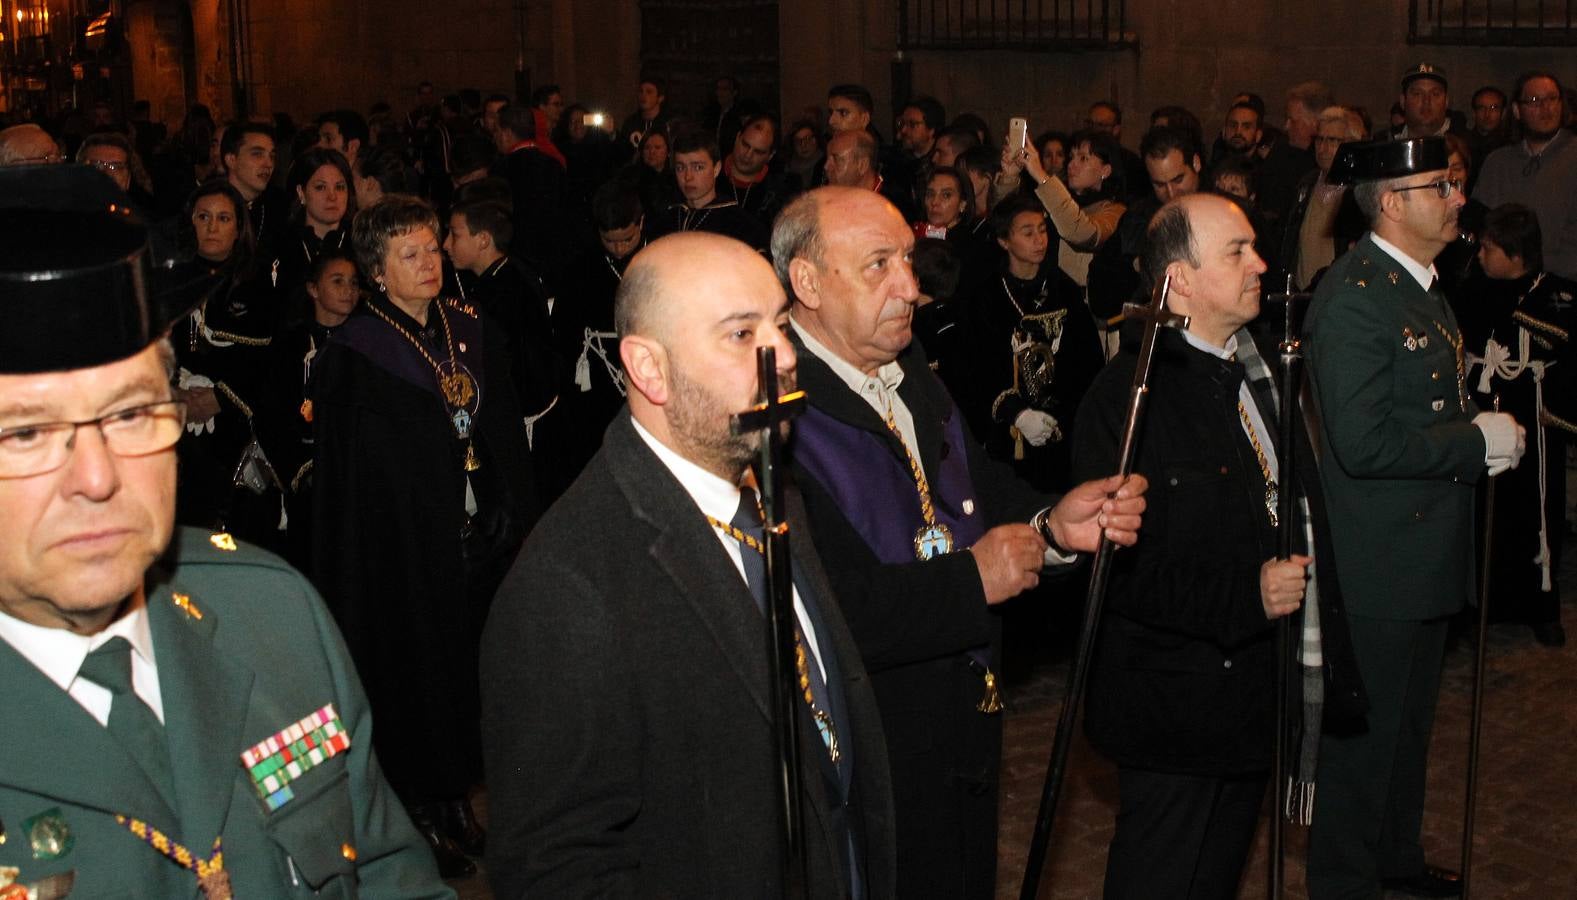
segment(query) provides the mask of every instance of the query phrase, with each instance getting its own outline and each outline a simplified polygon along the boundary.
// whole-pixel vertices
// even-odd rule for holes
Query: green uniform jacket
[[[1427,293],[1405,269],[1367,236],[1329,268],[1313,297],[1308,320],[1308,361],[1322,416],[1322,475],[1342,592],[1349,614],[1377,619],[1422,620],[1453,614],[1469,601],[1473,582],[1474,484],[1485,470],[1485,441],[1471,420],[1478,410],[1458,392],[1460,331],[1443,295]]]
[[[18,884],[39,885],[53,876],[74,872],[73,898],[189,898],[198,897],[198,878],[116,823],[117,813],[146,821],[207,859],[219,835],[234,894],[241,898],[332,897],[453,898],[438,877],[431,855],[388,786],[373,754],[368,704],[339,634],[309,582],[281,561],[255,548],[216,549],[201,530],[179,529],[168,553],[148,574],[147,608],[160,684],[178,808],[171,810],[138,765],[82,707],[5,642],[0,641],[0,781],[0,868],[19,867]],[[241,752],[332,703],[351,739],[348,749],[308,769],[290,783],[295,797],[269,813],[242,763]]]

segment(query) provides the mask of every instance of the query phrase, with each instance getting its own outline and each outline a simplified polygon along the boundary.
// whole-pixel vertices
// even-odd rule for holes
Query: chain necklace
[[[401,334],[421,355],[433,369],[443,399],[452,412],[452,422],[458,438],[466,442],[465,471],[474,472],[481,468],[471,436],[471,418],[467,408],[476,397],[476,385],[469,373],[463,370],[457,361],[452,331],[443,307],[443,302],[435,303],[446,338],[448,357],[447,362],[441,362],[433,357],[421,340],[372,303],[367,304],[367,308]]]
[[[1265,483],[1265,504],[1272,527],[1279,527],[1279,486],[1270,468],[1267,455],[1259,438],[1243,401],[1239,399],[1237,406],[1237,411],[1252,446]]]
[[[795,650],[797,679],[804,701],[809,709],[833,764],[840,762],[841,752],[835,725],[829,714],[820,708],[811,689],[808,655],[802,630],[796,623],[795,632]],[[710,515],[705,515],[707,522],[747,548],[765,557],[765,548],[760,540],[729,523],[720,520]],[[759,496],[756,508],[760,511]]]

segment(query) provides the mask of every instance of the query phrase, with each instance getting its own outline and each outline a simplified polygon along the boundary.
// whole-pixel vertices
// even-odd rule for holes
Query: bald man
[[[1292,615],[1304,674],[1293,683],[1307,692],[1293,710],[1324,703],[1328,719],[1359,704],[1356,669],[1338,595],[1323,496],[1301,417],[1296,418],[1295,471],[1281,472],[1275,446],[1278,396],[1269,365],[1275,345],[1259,350],[1246,327],[1259,314],[1260,278],[1267,266],[1253,250],[1254,230],[1240,207],[1222,196],[1196,193],[1166,203],[1148,225],[1144,266],[1152,281],[1171,276],[1168,309],[1189,318],[1186,330],[1165,328],[1157,337],[1150,396],[1133,469],[1156,485],[1135,548],[1116,557],[1087,697],[1086,731],[1096,749],[1118,765],[1119,807],[1107,865],[1104,898],[1234,898],[1255,832],[1273,750],[1276,620]],[[1129,348],[1097,375],[1080,409],[1074,436],[1074,477],[1104,474],[1117,462],[1137,358]],[[1291,559],[1276,559],[1280,490],[1302,500]],[[1317,742],[1319,716],[1296,733]],[[1317,612],[1319,627],[1304,627],[1304,612]],[[1313,772],[1299,771],[1299,784],[1311,782]]]
[[[608,428],[600,453],[541,522],[495,601],[483,646],[484,736],[492,821],[487,866],[497,896],[772,897],[781,893],[777,758],[769,721],[768,646],[762,609],[759,512],[750,469],[760,437],[731,435],[729,416],[757,402],[756,347],[776,347],[780,388],[793,387],[798,361],[787,336],[788,304],[770,266],[741,242],[700,232],[660,238],[633,258],[616,296],[615,318],[629,391],[629,409]],[[793,551],[794,603],[802,635],[800,728],[809,898],[894,897],[893,828],[887,762],[870,684],[810,541],[798,495],[786,497]]]
[[[994,701],[1001,622],[990,609],[1035,586],[1048,562],[1068,562],[1068,552],[1093,550],[1103,533],[1120,544],[1132,544],[1143,510],[1144,479],[1105,479],[1078,486],[1062,498],[1041,494],[987,457],[965,432],[962,415],[911,336],[919,293],[911,262],[915,236],[893,205],[869,190],[826,186],[795,199],[775,221],[772,250],[779,277],[794,292],[794,338],[810,408],[797,424],[791,453],[818,544],[878,696],[887,741],[898,825],[899,896],[983,900],[995,894],[998,770],[1001,754],[1001,704]],[[1064,551],[1048,555],[1048,543]]]

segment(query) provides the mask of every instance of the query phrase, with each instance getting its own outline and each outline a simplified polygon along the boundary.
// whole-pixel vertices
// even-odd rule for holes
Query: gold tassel
[[[1003,708],[1000,693],[997,687],[996,680],[994,673],[987,669],[984,678],[984,693],[980,702],[977,706],[977,711],[988,714],[999,713]]]
[[[466,455],[464,463],[464,470],[467,472],[474,472],[479,470],[481,466],[474,449],[474,444],[468,441]]]

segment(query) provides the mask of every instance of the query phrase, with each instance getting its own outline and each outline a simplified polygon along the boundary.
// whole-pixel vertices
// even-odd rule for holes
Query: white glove
[[[1050,440],[1059,440],[1062,435],[1058,424],[1054,417],[1042,411],[1027,409],[1020,412],[1015,419],[1014,425],[1029,444],[1036,447],[1042,446]]]
[[[1485,462],[1491,476],[1515,467],[1520,461],[1526,449],[1526,431],[1509,414],[1497,412],[1482,412],[1473,419],[1473,424],[1480,429],[1484,436],[1486,447]]]

